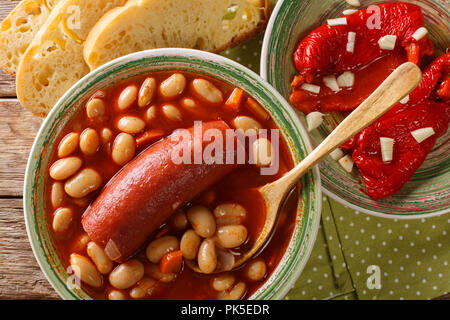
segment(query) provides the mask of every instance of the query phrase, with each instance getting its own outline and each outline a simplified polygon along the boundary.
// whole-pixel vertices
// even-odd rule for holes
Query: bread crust
[[[16,88],[17,96],[22,105],[35,115],[45,117],[67,90],[80,79],[89,72],[89,67],[85,64],[82,54],[84,40],[94,24],[99,20],[101,16],[115,6],[124,4],[126,0],[89,0],[90,7],[83,7],[84,0],[62,0],[55,7],[45,23],[37,33],[21,60],[17,69]],[[68,24],[75,8],[79,8],[79,25],[75,24],[70,28]]]
[[[56,59],[45,58],[41,59],[39,55],[42,50],[43,44],[55,40],[55,34],[50,33],[60,29],[61,12],[74,2],[83,0],[61,0],[49,16],[28,47],[19,64],[17,71],[16,88],[17,96],[22,105],[35,115],[41,117],[45,117],[57,101],[76,81],[89,72],[89,68],[85,62],[83,53],[89,45],[88,41],[90,36],[95,36],[96,26],[101,22],[105,23],[109,19],[114,20],[116,13],[124,9],[126,0],[114,0],[114,6],[108,8],[90,25],[85,34],[86,40],[73,49],[74,43],[67,41],[71,46],[68,52],[58,53],[58,59],[65,58],[57,64]],[[218,53],[230,47],[234,47],[252,38],[263,30],[268,22],[270,9],[269,0],[264,0],[263,16],[259,17],[259,23],[250,30],[235,35],[231,40],[213,52]],[[56,53],[50,50],[48,55],[51,57]],[[138,0],[129,0],[130,4]],[[47,78],[47,71],[51,76]],[[62,77],[65,81],[59,81]],[[57,78],[54,82],[52,77]],[[107,1],[105,0],[93,0],[97,1]]]
[[[103,48],[110,34],[116,34],[119,30],[115,28],[123,27],[127,22],[122,22],[127,19],[127,14],[130,15],[141,3],[136,0],[129,0],[125,6],[116,8],[105,14],[93,28],[89,34],[84,47],[83,54],[85,60],[92,70],[107,62],[121,55],[131,53],[136,51],[131,51],[126,53],[122,52],[116,56],[112,55],[112,57],[107,59],[103,57],[99,58],[99,55],[103,54],[107,51]],[[228,48],[236,46],[251,39],[265,29],[270,16],[270,0],[261,0],[263,7],[257,7],[262,9],[263,16],[259,20],[258,24],[251,29],[238,33],[228,42],[213,50],[209,50],[200,48],[202,50],[218,53],[223,51]],[[158,0],[150,0],[149,4],[154,5],[158,5]],[[180,45],[174,39],[174,47],[185,47]],[[160,46],[140,48],[140,50],[156,48]],[[197,48],[192,46],[184,46],[187,48]]]
[[[0,42],[0,68],[11,75],[15,77],[18,64],[25,51],[23,48],[27,48],[41,27],[45,22],[50,14],[52,7],[48,1],[40,0],[23,0],[17,5],[1,23]],[[61,0],[53,0],[52,4],[55,5]],[[22,35],[18,39],[18,33]],[[27,31],[20,31],[22,29]],[[19,26],[16,25],[20,22]]]
[[[241,35],[232,40],[229,44],[225,45],[212,53],[219,53],[229,48],[233,48],[239,45],[252,39],[266,29],[271,14],[270,5],[270,0],[265,0],[265,11],[264,9],[265,19],[259,23],[255,29]]]

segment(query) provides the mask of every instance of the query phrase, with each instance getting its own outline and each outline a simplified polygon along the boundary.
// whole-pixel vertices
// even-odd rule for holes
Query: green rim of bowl
[[[352,209],[380,217],[403,219],[416,219],[439,215],[450,212],[450,143],[450,131],[446,136],[441,137],[423,165],[400,191],[391,197],[386,199],[375,201],[361,191],[362,185],[357,181],[361,178],[357,172],[349,174],[343,170],[337,162],[329,158],[323,160],[320,165],[322,184],[322,191],[327,195]],[[292,57],[298,43],[306,35],[320,25],[326,22],[327,18],[340,16],[343,10],[352,8],[345,0],[304,1],[286,0],[279,0],[273,12],[267,28],[263,44],[261,59],[261,76],[271,84],[285,97],[289,97],[290,91],[290,81],[296,72]],[[443,5],[442,1],[428,0],[413,1],[405,0],[408,2],[420,5],[424,12],[426,26],[433,41],[436,45],[438,51],[444,52],[450,45],[448,30],[450,28],[449,7]],[[318,145],[337,125],[343,117],[338,113],[331,113],[326,117],[323,125],[311,133],[311,139],[314,145]],[[390,1],[361,0],[362,7]],[[295,113],[304,121],[304,115],[300,112]]]
[[[92,93],[101,88],[127,78],[152,71],[176,70],[199,73],[216,78],[242,88],[267,108],[281,132],[290,150],[293,161],[298,164],[312,149],[307,133],[289,105],[270,85],[250,70],[224,57],[196,50],[180,49],[156,49],[133,54],[117,59],[90,73],[71,88],[59,101],[44,122],[33,145],[27,165],[24,188],[24,213],[28,235],[35,255],[42,270],[56,291],[65,299],[91,299],[87,293],[80,289],[70,290],[66,284],[69,277],[54,245],[49,227],[44,216],[44,189],[46,178],[45,171],[51,154],[49,148],[64,127],[76,113],[81,111],[85,101]],[[266,282],[249,298],[254,299],[281,299],[293,286],[307,261],[313,247],[320,222],[321,201],[320,176],[317,167],[303,178],[303,187],[297,213],[301,218],[297,224],[288,248],[281,262]]]

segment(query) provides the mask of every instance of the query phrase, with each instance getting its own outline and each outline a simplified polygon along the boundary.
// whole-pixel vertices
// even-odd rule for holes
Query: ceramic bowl
[[[440,138],[424,163],[416,172],[412,179],[396,194],[386,199],[375,201],[362,192],[361,179],[356,169],[351,175],[343,170],[338,163],[329,157],[323,160],[320,165],[323,192],[332,198],[355,210],[381,217],[408,219],[417,219],[442,214],[450,211],[450,143],[450,131],[444,136]],[[342,15],[343,10],[352,8],[346,1],[337,0],[305,1],[286,0],[277,2],[267,29],[263,44],[261,63],[261,76],[276,88],[287,99],[291,91],[290,83],[297,72],[293,62],[293,54],[300,40],[317,27],[326,23],[327,19]],[[450,45],[449,31],[450,27],[450,7],[441,0],[432,0],[410,1],[406,1],[421,6],[425,17],[425,23],[438,54],[443,53]],[[311,139],[314,145],[318,145],[339,123],[343,118],[341,114],[336,112],[328,115],[320,128],[311,133]],[[360,0],[362,8],[389,1]],[[300,119],[305,120],[302,112],[296,112]]]
[[[156,71],[175,70],[204,74],[241,88],[265,106],[280,130],[289,148],[294,164],[302,160],[312,149],[307,133],[289,105],[270,85],[250,70],[224,57],[200,51],[183,49],[158,49],[133,54],[118,59],[94,71],[75,84],[60,100],[45,120],[34,143],[28,162],[24,188],[24,212],[29,239],[35,255],[44,273],[57,292],[65,299],[90,299],[87,293],[80,289],[72,288],[68,283],[69,275],[52,238],[51,225],[46,218],[46,211],[44,198],[46,182],[48,178],[46,172],[56,139],[65,126],[83,109],[83,105],[92,94],[101,88],[131,77]],[[304,177],[301,199],[298,204],[297,213],[299,218],[287,250],[281,262],[273,273],[259,290],[252,295],[250,299],[281,299],[291,288],[300,274],[308,258],[313,246],[320,221],[321,200],[320,181],[318,167]]]

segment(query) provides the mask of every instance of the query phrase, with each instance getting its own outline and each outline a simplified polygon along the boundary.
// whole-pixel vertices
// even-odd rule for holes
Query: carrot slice
[[[246,103],[246,107],[256,116],[260,119],[260,120],[265,121],[269,119],[269,115],[261,106],[257,101],[251,98],[248,98]]]
[[[182,252],[183,251],[179,250],[177,251],[173,251],[168,253],[164,255],[160,262],[160,268],[161,272],[165,274],[170,273],[176,273],[180,271],[182,265],[183,257]]]
[[[295,88],[299,87],[299,86],[305,82],[305,80],[303,76],[299,75],[296,75],[298,76],[295,76],[291,84],[292,87]]]
[[[164,136],[164,132],[162,130],[158,129],[153,129],[145,132],[141,135],[136,138],[136,143],[138,147],[151,142],[155,142],[156,141]]]
[[[240,107],[241,102],[244,95],[244,91],[243,90],[239,88],[235,88],[230,95],[228,99],[225,104],[226,107],[236,112],[238,112]]]

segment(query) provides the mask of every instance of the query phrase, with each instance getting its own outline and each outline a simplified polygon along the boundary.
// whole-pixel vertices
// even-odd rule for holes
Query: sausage
[[[214,154],[217,160],[217,152],[223,155],[223,164],[218,163],[206,164],[202,157],[201,163],[197,162],[176,164],[173,160],[172,153],[181,148],[191,153],[191,160],[194,160],[194,150],[199,150],[199,142],[194,149],[194,127],[187,129],[180,142],[168,137],[145,150],[115,175],[102,191],[100,195],[84,213],[82,219],[82,226],[92,240],[104,248],[110,259],[118,262],[122,262],[129,258],[146,242],[150,235],[162,225],[178,208],[191,200],[237,168],[239,164],[235,161],[231,164],[225,161],[231,155],[236,160],[237,149],[243,147],[230,127],[222,120],[203,123],[201,129],[202,137],[206,130],[214,129],[225,137],[235,139],[233,150],[226,149],[227,144],[224,140],[222,151],[219,147]],[[202,150],[211,143],[206,138],[201,141]]]

